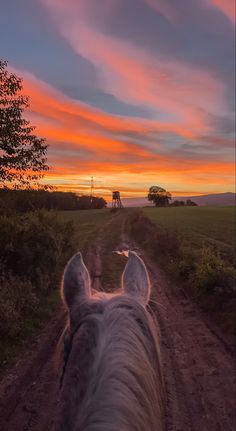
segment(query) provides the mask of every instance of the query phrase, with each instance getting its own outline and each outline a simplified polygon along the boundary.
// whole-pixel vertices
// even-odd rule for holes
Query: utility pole
[[[92,209],[93,200],[94,186],[94,180],[92,175],[91,180],[91,184],[90,199],[90,203]]]

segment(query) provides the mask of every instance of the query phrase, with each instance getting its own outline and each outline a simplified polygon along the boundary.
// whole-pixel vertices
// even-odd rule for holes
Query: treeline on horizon
[[[198,206],[198,204],[193,201],[189,199],[185,200],[187,201],[179,200],[174,200],[171,204],[170,202],[169,206],[176,206],[174,207],[179,206]]]
[[[82,195],[78,195],[72,192],[67,192],[40,190],[6,189],[0,189],[0,212],[12,211],[21,212],[27,212],[41,209],[52,210],[76,210],[99,209],[106,208],[107,202],[101,197]]]

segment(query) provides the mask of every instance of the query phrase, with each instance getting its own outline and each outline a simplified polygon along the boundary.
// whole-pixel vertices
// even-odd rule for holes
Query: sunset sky
[[[24,79],[24,93],[30,97],[30,109],[27,115],[40,137],[45,137],[49,145],[48,158],[51,169],[43,181],[55,185],[60,190],[68,190],[85,193],[90,189],[90,177],[94,177],[96,194],[109,198],[111,190],[119,189],[124,197],[144,197],[152,184],[164,187],[176,195],[188,195],[234,191],[234,41],[235,21],[234,0],[1,0],[0,27],[0,57],[8,60],[9,68]]]

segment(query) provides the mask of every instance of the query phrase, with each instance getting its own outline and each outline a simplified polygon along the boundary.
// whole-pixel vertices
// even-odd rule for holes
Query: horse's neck
[[[103,328],[100,334],[98,343],[93,353],[94,359],[90,366],[88,373],[88,383],[84,397],[81,401],[81,405],[79,411],[78,420],[82,429],[92,431],[127,431],[138,430],[142,431],[146,429],[150,431],[158,429],[154,424],[159,403],[154,383],[157,378],[150,363],[150,356],[148,353],[148,344],[143,335],[140,331],[135,334],[135,328],[127,326],[120,328],[120,331],[111,326],[110,328]]]

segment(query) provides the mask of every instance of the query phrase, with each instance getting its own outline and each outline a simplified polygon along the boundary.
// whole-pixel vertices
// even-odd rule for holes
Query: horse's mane
[[[59,404],[59,415],[56,430],[64,431],[68,430],[85,431],[157,431],[162,429],[162,421],[163,391],[159,350],[158,333],[154,315],[133,298],[127,296],[115,295],[110,300],[104,299],[97,301],[93,297],[80,304],[78,314],[66,331],[71,344],[71,349],[66,368]]]

